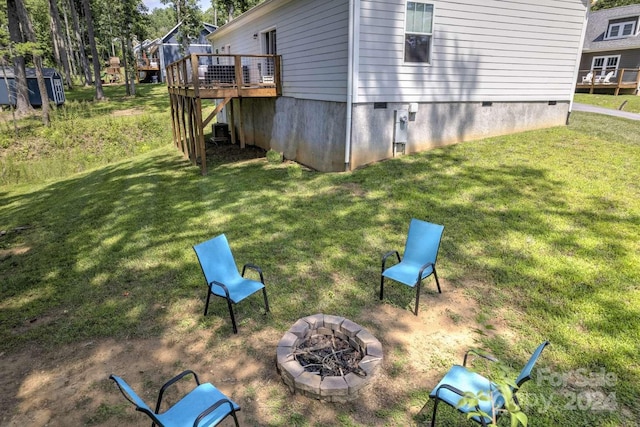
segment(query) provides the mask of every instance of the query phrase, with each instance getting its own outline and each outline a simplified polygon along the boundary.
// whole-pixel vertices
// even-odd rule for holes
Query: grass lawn
[[[204,177],[168,145],[65,178],[33,184],[9,184],[0,187],[0,332],[0,352],[6,366],[0,374],[2,424],[36,419],[38,425],[142,425],[148,421],[125,402],[107,378],[111,372],[124,376],[152,404],[161,381],[186,368],[193,368],[240,402],[242,425],[297,426],[424,425],[429,419],[428,393],[452,363],[460,363],[467,343],[487,349],[518,371],[535,347],[546,338],[552,342],[520,396],[531,426],[636,425],[640,422],[640,364],[638,356],[640,332],[640,122],[574,112],[569,126],[465,143],[386,161],[350,173],[320,174],[292,164],[271,164],[264,159],[230,162],[214,157]],[[323,404],[290,394],[274,371],[275,344],[297,318],[320,312],[345,316],[368,328],[383,342],[385,361],[370,397],[353,404]],[[215,299],[206,318],[202,316],[206,288],[191,245],[225,232],[238,263],[253,262],[264,269],[272,311],[263,316],[260,295],[236,306],[240,334],[233,336],[225,304]],[[433,282],[425,283],[419,317],[412,316],[414,290],[397,285],[385,286],[386,301],[377,301],[382,253],[403,247],[409,220],[414,217],[446,225],[438,262],[444,293],[435,294]],[[442,408],[442,425],[467,425],[462,416]]]
[[[593,94],[577,93],[574,98],[575,102],[586,104],[590,104],[606,108],[615,109],[620,109],[621,105],[623,111],[635,113],[640,113],[640,96],[634,95],[623,95],[615,96],[611,94]]]

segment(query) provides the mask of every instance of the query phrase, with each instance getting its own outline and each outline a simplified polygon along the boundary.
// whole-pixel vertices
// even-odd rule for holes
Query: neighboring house
[[[593,78],[603,77],[612,72],[613,81],[615,81],[620,69],[638,69],[640,65],[640,4],[632,5],[594,11],[589,13],[588,21],[582,53],[580,68],[582,74],[592,72]]]
[[[282,96],[277,98],[242,98],[242,125],[247,143],[282,152],[285,157],[322,171],[344,171],[403,153],[415,152],[462,141],[526,130],[566,124],[573,96],[588,0],[544,0],[533,2],[514,0],[268,0],[223,26],[207,37],[217,54],[277,54],[281,56],[282,78]]]
[[[203,22],[203,28],[196,39],[191,39],[186,51],[182,51],[182,46],[179,39],[181,22],[168,32],[164,37],[153,40],[146,40],[134,47],[134,53],[137,59],[137,69],[141,81],[150,81],[152,76],[158,76],[159,81],[165,81],[166,75],[166,66],[171,63],[178,60],[183,57],[192,53],[212,53],[212,46],[205,38],[218,28],[214,25]]]

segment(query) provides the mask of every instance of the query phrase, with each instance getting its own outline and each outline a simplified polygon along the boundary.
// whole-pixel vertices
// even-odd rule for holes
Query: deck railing
[[[159,64],[159,62],[157,58],[138,58],[137,61],[137,68],[140,70],[158,70],[160,69]]]
[[[181,91],[190,96],[206,98],[237,97],[266,96],[278,96],[281,92],[280,78],[281,74],[280,57],[276,55],[232,55],[210,54],[192,54],[166,66],[168,88]]]
[[[205,129],[220,111],[228,105],[227,116],[233,141],[235,133],[234,115],[238,118],[240,148],[244,147],[244,133],[242,125],[241,100],[236,103],[232,102],[234,98],[253,97],[275,97],[281,95],[281,58],[276,55],[238,55],[192,54],[166,66],[166,79],[168,90],[170,96],[174,143],[194,164],[200,164],[202,173],[206,174],[207,169],[206,162]],[[202,99],[219,99],[215,108],[204,117],[202,107]]]
[[[614,90],[614,94],[618,95],[620,89],[631,89],[637,92],[640,85],[640,69],[630,68],[616,69],[597,70],[579,70],[578,79],[576,85],[576,89],[589,89],[589,93],[593,93],[595,89],[609,89]],[[610,72],[614,72],[608,80],[606,77]]]

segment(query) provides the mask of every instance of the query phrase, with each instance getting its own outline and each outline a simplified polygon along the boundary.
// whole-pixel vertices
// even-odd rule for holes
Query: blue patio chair
[[[226,237],[222,234],[208,241],[193,246],[197,256],[208,287],[204,316],[207,315],[211,294],[226,299],[233,327],[233,332],[237,334],[237,327],[232,305],[238,303],[258,291],[262,289],[266,311],[269,312],[269,308],[265,284],[262,270],[258,266],[251,264],[245,264],[240,275]],[[260,275],[260,282],[244,278],[245,272],[247,268],[254,270]]]
[[[471,350],[465,354],[462,366],[454,365],[430,393],[430,398],[434,400],[434,405],[431,426],[435,425],[437,407],[439,402],[441,401],[457,409],[464,414],[481,411],[489,416],[472,415],[471,419],[483,426],[490,424],[495,411],[496,418],[499,417],[505,407],[505,399],[493,382],[481,375],[466,368],[467,356],[472,353],[494,362],[498,361],[492,356]],[[516,393],[523,383],[530,379],[532,370],[540,355],[549,342],[545,341],[535,350],[515,381],[517,388],[511,388],[514,401],[518,404]],[[492,396],[493,403],[489,400],[478,400],[478,405],[474,407],[467,405],[457,407],[465,393],[471,393],[475,395],[482,393],[487,396]]]
[[[387,252],[382,259],[382,267],[380,289],[380,301],[383,297],[384,281],[385,277],[416,288],[416,297],[414,314],[418,316],[420,289],[422,280],[433,274],[440,294],[441,290],[436,270],[436,261],[444,226],[415,219],[411,219],[403,257],[395,250]],[[390,267],[386,267],[387,258],[395,254],[396,255],[398,263]]]
[[[133,390],[123,379],[115,375],[110,375],[110,379],[114,381],[125,398],[135,406],[137,411],[143,412],[152,419],[152,427],[157,425],[161,427],[206,427],[215,426],[231,414],[237,427],[239,426],[236,413],[241,408],[210,383],[201,384],[196,374],[190,370],[186,370],[164,384],[160,390],[155,411],[152,411],[149,407]],[[175,404],[161,414],[160,411],[163,395],[167,388],[189,374],[193,375],[196,383],[196,387]]]

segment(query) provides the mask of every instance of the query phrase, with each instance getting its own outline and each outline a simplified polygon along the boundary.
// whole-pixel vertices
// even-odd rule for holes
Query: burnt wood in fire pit
[[[327,376],[343,376],[351,372],[361,376],[366,376],[366,373],[359,367],[359,363],[362,358],[362,353],[350,345],[348,341],[334,335],[312,335],[297,348],[293,353],[297,361],[304,367],[305,371],[318,374],[323,378]]]
[[[297,393],[325,401],[344,402],[357,398],[365,386],[369,383],[382,362],[383,354],[380,342],[364,328],[349,320],[339,316],[316,314],[298,320],[280,340],[277,350],[277,367],[283,380],[289,387],[292,393]]]

